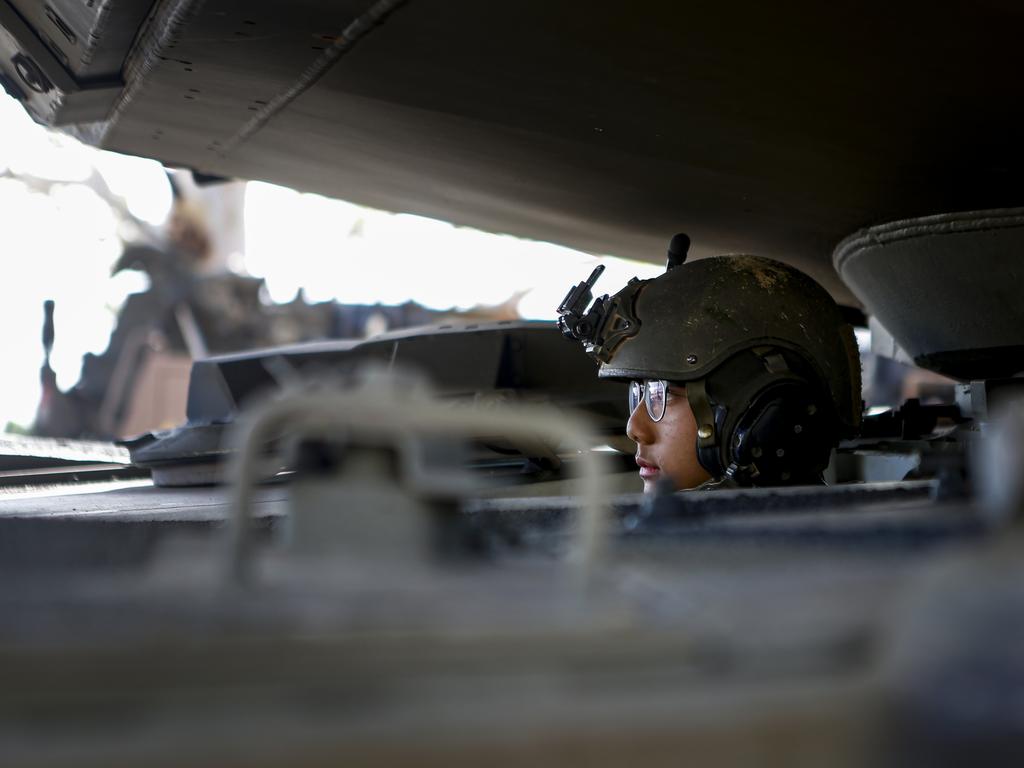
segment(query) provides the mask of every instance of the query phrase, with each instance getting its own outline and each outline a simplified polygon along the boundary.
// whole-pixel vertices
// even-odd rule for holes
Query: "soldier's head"
[[[685,246],[681,258],[670,256],[667,272],[651,280],[634,280],[612,297],[601,297],[587,313],[561,310],[563,332],[583,341],[588,352],[600,362],[599,377],[630,380],[630,412],[626,434],[637,443],[637,458],[646,491],[666,477],[676,489],[692,488],[711,478],[740,486],[767,486],[818,482],[839,439],[855,434],[860,422],[860,366],[853,332],[830,295],[809,276],[781,262],[753,256],[720,256],[685,263]]]

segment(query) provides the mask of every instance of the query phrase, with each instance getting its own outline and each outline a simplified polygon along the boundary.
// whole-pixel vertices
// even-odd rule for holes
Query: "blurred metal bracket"
[[[136,34],[151,6],[150,0],[140,0],[84,6],[80,3],[62,3],[57,0],[47,3],[0,0],[0,77],[7,91],[21,102],[36,120],[51,126],[100,121],[107,117],[124,87],[121,68]]]
[[[580,464],[586,480],[582,507],[569,557],[571,574],[583,586],[590,582],[604,548],[608,518],[603,457],[591,449],[598,441],[586,419],[572,417],[551,407],[520,405],[481,410],[442,404],[427,393],[410,392],[404,397],[395,397],[377,380],[367,380],[362,387],[339,391],[302,391],[285,393],[243,415],[234,425],[230,443],[237,448],[231,472],[234,490],[230,522],[230,579],[244,582],[250,567],[250,508],[254,486],[260,479],[261,458],[267,443],[286,434],[290,440],[315,437],[328,438],[354,433],[373,433],[376,437],[389,436],[400,447],[414,435],[467,437],[480,434],[501,434],[520,439],[545,439],[576,447],[580,452]]]

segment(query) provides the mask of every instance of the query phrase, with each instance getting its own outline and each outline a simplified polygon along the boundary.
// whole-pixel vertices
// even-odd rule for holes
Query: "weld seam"
[[[355,45],[408,0],[378,0],[366,11],[351,22],[337,38],[309,65],[289,88],[272,99],[244,124],[241,129],[224,144],[219,153],[223,157],[260,130],[279,112],[284,109],[319,81],[341,57],[353,49]]]
[[[206,0],[165,0],[150,16],[126,58],[124,73],[125,86],[110,112],[110,116],[99,132],[98,140],[102,142],[117,123],[126,109],[146,84],[147,77],[162,63],[164,53],[189,19],[200,11]]]

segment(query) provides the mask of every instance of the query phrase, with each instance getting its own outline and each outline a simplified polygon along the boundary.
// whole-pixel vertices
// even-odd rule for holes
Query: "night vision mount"
[[[606,267],[598,264],[587,280],[572,287],[557,309],[559,315],[558,327],[566,337],[583,343],[585,351],[598,362],[605,363],[609,361],[617,348],[624,340],[633,336],[639,331],[640,323],[635,314],[635,301],[646,282],[633,277],[624,289],[610,298],[606,293],[591,304],[593,286]],[[691,239],[684,233],[679,233],[671,239],[667,255],[666,272],[686,262]]]
[[[633,312],[634,298],[641,284],[637,277],[632,278],[626,288],[614,296],[603,295],[591,304],[593,286],[606,267],[599,265],[593,271],[587,280],[573,286],[558,307],[558,327],[567,338],[582,342],[588,355],[600,362],[607,362],[622,341],[636,334],[640,324]]]

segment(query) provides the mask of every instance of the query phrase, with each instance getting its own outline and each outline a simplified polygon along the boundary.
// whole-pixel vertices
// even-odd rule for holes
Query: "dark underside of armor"
[[[942,212],[1022,204],[1018,180],[1024,163],[1017,134],[1023,112],[1016,81],[1024,63],[1017,35],[1024,12],[1017,3],[997,2],[941,10],[889,4],[850,9],[813,2],[784,7],[748,2],[723,6],[650,1],[634,7],[569,0],[483,3],[466,0],[387,2],[178,1],[157,3],[127,59],[112,120],[91,129],[104,146],[226,176],[265,179],[378,207],[429,215],[488,230],[557,242],[591,251],[659,261],[673,232],[689,231],[696,256],[745,251],[789,261],[825,284],[840,301],[856,301],[836,278],[829,260],[834,245],[856,229],[889,220]]]

